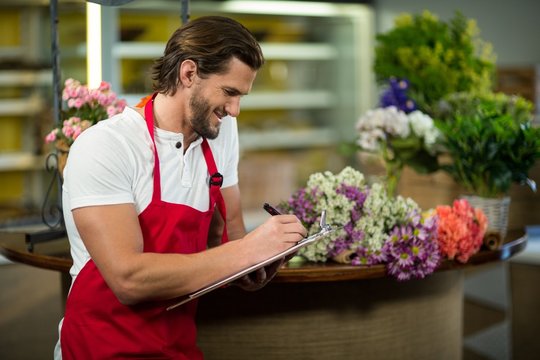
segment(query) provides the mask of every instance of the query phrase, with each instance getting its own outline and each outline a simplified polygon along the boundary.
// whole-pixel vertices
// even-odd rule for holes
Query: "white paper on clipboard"
[[[318,233],[312,235],[301,240],[296,244],[290,248],[271,257],[259,263],[253,265],[249,267],[211,284],[199,290],[185,296],[178,302],[166,308],[166,310],[171,310],[196,298],[227,284],[252,272],[296,252],[301,248],[317,241],[324,237],[326,235],[336,230],[336,228],[326,224],[326,214],[324,210],[321,215],[321,219],[320,223],[321,229]]]

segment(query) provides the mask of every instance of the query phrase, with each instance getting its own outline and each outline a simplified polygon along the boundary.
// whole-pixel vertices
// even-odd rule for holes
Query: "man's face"
[[[198,89],[194,92],[190,100],[190,106],[192,117],[190,122],[193,130],[200,136],[210,139],[214,139],[218,136],[221,123],[221,119],[215,126],[212,122],[213,112],[209,103],[200,93],[202,92]]]
[[[189,103],[191,115],[190,124],[193,130],[199,135],[209,139],[214,139],[218,136],[222,118],[228,115],[237,117],[240,112],[240,97],[248,93],[256,76],[256,72],[237,59],[233,58],[230,62],[228,71],[223,74],[214,74],[205,79],[199,79],[195,85]]]

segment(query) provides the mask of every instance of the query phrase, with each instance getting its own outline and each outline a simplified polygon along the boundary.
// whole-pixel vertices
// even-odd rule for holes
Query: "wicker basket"
[[[499,234],[501,240],[497,247],[501,246],[507,233],[510,201],[510,197],[506,196],[501,198],[487,198],[476,196],[471,196],[467,195],[461,197],[467,200],[473,207],[482,209],[488,220],[488,225],[487,234]],[[490,248],[489,244],[485,244]]]

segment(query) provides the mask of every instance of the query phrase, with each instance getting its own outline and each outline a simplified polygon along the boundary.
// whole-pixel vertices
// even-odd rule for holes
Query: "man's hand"
[[[247,291],[255,291],[260,289],[270,282],[277,273],[280,267],[285,263],[287,259],[283,258],[278,260],[271,264],[250,273],[232,283],[232,285],[235,285]]]

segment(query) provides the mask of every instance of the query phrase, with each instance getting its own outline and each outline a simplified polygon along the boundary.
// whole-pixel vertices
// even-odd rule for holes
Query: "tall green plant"
[[[481,40],[474,20],[467,19],[458,11],[449,22],[441,21],[427,10],[420,15],[402,14],[395,19],[395,27],[386,33],[377,34],[376,41],[374,70],[379,84],[384,84],[391,78],[407,79],[410,83],[409,95],[424,112],[431,114],[433,106],[446,95],[457,92],[488,91],[492,88],[495,58],[490,44]]]
[[[446,113],[436,124],[444,136],[443,145],[452,159],[449,164],[442,165],[442,169],[446,171],[460,184],[472,194],[487,197],[497,197],[507,194],[513,183],[525,183],[534,188],[534,181],[528,178],[528,172],[540,157],[540,128],[533,126],[531,119],[532,104],[523,98],[501,94],[471,95],[460,94],[446,103]]]

